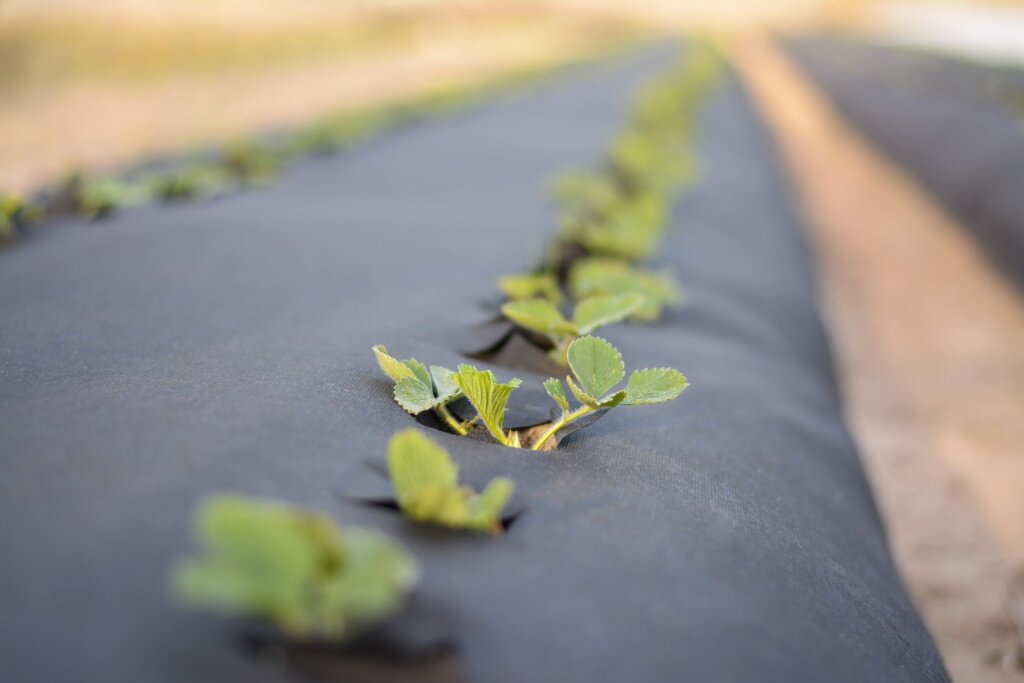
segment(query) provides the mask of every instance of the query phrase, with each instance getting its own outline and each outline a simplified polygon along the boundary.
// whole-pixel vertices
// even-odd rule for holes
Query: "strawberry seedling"
[[[644,304],[644,296],[634,293],[615,296],[595,296],[580,301],[576,306],[571,320],[566,319],[556,305],[546,299],[534,299],[508,302],[502,306],[502,314],[521,327],[544,336],[554,345],[549,355],[553,360],[564,367],[567,362],[566,355],[569,345],[577,338],[590,333],[605,325],[621,321],[639,309]]]
[[[241,142],[227,148],[220,163],[224,173],[241,185],[264,185],[268,183],[278,174],[286,159],[287,154],[272,147],[268,144],[255,142]]]
[[[459,427],[456,433],[464,436],[479,422],[499,444],[511,447],[529,447],[535,450],[545,450],[545,444],[574,422],[594,413],[600,414],[618,405],[649,405],[674,400],[688,385],[686,378],[675,369],[656,368],[633,371],[624,389],[614,390],[626,376],[620,352],[606,340],[591,336],[583,336],[570,342],[566,349],[566,360],[571,372],[565,382],[581,406],[572,409],[561,380],[550,378],[544,382],[544,388],[561,409],[561,416],[545,429],[538,428],[540,436],[530,435],[524,444],[519,430],[504,428],[504,415],[511,393],[522,384],[518,378],[500,384],[492,372],[464,364],[454,373],[437,365],[430,368],[435,377],[443,377],[440,391],[435,390],[425,366],[414,360],[399,361],[389,356],[381,346],[373,347],[381,367],[394,380],[397,375],[395,398],[412,415],[437,407],[439,403],[465,397],[478,414],[473,419],[462,422],[446,411],[451,421],[446,421],[449,427]],[[403,381],[414,381],[421,385],[414,389],[420,402],[410,405],[397,386]],[[408,369],[415,377],[404,374],[397,366]],[[438,493],[438,506],[443,502]]]
[[[231,182],[224,170],[218,165],[206,163],[195,163],[168,174],[157,174],[150,178],[148,182],[149,191],[153,197],[164,200],[172,200],[214,196],[223,192],[230,186]]]
[[[463,396],[462,390],[453,378],[454,373],[449,369],[439,366],[431,366],[428,372],[425,365],[414,359],[398,360],[389,355],[384,345],[377,345],[372,348],[381,370],[395,382],[393,393],[395,401],[409,414],[416,416],[431,409],[453,432],[464,437],[472,427],[475,421],[463,422],[452,415],[447,406]]]
[[[506,478],[495,478],[478,495],[467,487],[458,485],[458,469],[446,450],[413,428],[395,434],[389,442],[387,458],[389,474],[399,507],[406,516],[417,522],[433,524],[456,529],[502,533],[502,512],[513,492],[514,484]]]
[[[71,201],[76,210],[86,217],[92,219],[100,218],[121,207],[144,203],[149,197],[148,186],[144,183],[133,183],[110,176],[85,176],[75,173],[65,181],[63,191]]]
[[[623,405],[648,405],[666,402],[677,398],[688,385],[686,378],[676,370],[668,368],[656,368],[637,370],[630,375],[624,390],[615,390],[625,377],[625,368],[620,352],[607,341],[598,337],[586,336],[575,341],[568,347],[567,356],[572,375],[565,378],[570,390],[581,405],[572,410],[561,380],[549,378],[544,384],[546,391],[562,410],[562,414],[532,446],[532,450],[542,450],[546,441],[573,422],[589,414]]]
[[[677,189],[691,181],[695,174],[691,139],[697,105],[715,80],[719,70],[719,60],[711,48],[700,47],[690,53],[677,69],[664,78],[648,86],[638,95],[629,124],[612,142],[601,167],[591,172],[571,172],[555,180],[553,190],[560,209],[560,233],[548,264],[550,271],[559,272],[570,264],[563,261],[566,244],[577,245],[585,254],[607,256],[633,262],[649,258],[657,249],[664,229],[667,207]]]
[[[538,298],[544,299],[557,304],[561,301],[562,295],[557,279],[554,274],[547,272],[541,272],[501,276],[498,280],[498,288],[511,300],[520,300]]]
[[[0,242],[5,242],[15,238],[19,227],[36,221],[42,216],[43,208],[24,199],[18,195],[0,195]]]
[[[630,315],[632,319],[644,322],[653,322],[660,318],[663,308],[678,306],[682,300],[680,288],[674,277],[668,271],[656,272],[630,265],[617,259],[597,257],[591,257],[575,261],[567,276],[569,290],[576,301],[596,295],[620,295],[634,293],[644,296],[643,304]]]
[[[203,546],[202,555],[179,562],[172,574],[172,586],[178,599],[187,606],[266,621],[293,639],[340,641],[348,638],[395,613],[418,579],[418,568],[412,557],[393,540],[377,532],[341,528],[330,516],[265,500],[224,494],[209,498],[200,505],[196,518],[196,532]]]
[[[373,347],[379,366],[395,383],[393,394],[395,401],[407,412],[415,416],[432,409],[448,428],[460,436],[466,436],[479,422],[500,444],[519,447],[518,434],[513,430],[504,431],[504,414],[511,392],[521,384],[521,380],[513,379],[506,383],[499,383],[491,371],[480,370],[471,365],[461,363],[457,373],[441,366],[430,366],[430,370],[416,359],[398,360],[389,355],[382,344]],[[470,420],[461,421],[448,410],[447,405],[461,398],[466,398],[478,414]]]
[[[452,379],[477,412],[477,417],[472,421],[480,420],[491,436],[501,444],[512,447],[520,447],[519,433],[514,430],[504,430],[504,415],[511,393],[522,384],[520,379],[513,379],[506,383],[499,383],[493,373],[488,370],[480,370],[470,365],[462,364],[457,372],[452,375]]]

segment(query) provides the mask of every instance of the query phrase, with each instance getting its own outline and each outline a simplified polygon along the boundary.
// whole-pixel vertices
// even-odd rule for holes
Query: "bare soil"
[[[775,135],[803,208],[817,262],[823,309],[837,353],[849,417],[887,524],[895,558],[955,680],[965,683],[1001,683],[1024,680],[1018,629],[1011,617],[1011,584],[1024,562],[1024,302],[1012,285],[990,266],[968,234],[908,177],[840,120],[821,95],[779,52],[757,35],[745,35],[732,43],[738,66]]]
[[[529,449],[546,433],[551,426],[551,423],[546,423],[519,430],[518,430],[521,446],[523,448]],[[546,452],[556,450],[558,446],[558,438],[557,435],[549,438],[540,450]]]

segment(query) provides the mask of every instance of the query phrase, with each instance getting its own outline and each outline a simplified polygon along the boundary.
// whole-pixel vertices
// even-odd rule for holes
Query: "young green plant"
[[[277,502],[223,493],[202,501],[195,518],[196,532],[203,547],[201,555],[181,561],[172,571],[171,584],[175,595],[185,606],[268,621],[290,638],[341,641],[396,612],[418,579],[419,571],[414,559],[397,543],[381,533],[341,528],[331,517],[313,511],[294,508]]]
[[[429,372],[424,364],[414,359],[399,360],[389,355],[385,346],[376,344],[372,349],[382,371],[395,382],[393,393],[395,401],[409,414],[416,416],[431,409],[455,433],[464,437],[473,426],[476,420],[464,421],[459,420],[448,410],[447,405],[462,397],[463,393],[453,377],[454,373],[450,369],[439,366],[430,366]]]
[[[275,145],[268,142],[250,141],[243,141],[234,144],[225,149],[218,165],[229,176],[242,185],[266,185],[279,173],[288,157],[288,150],[281,145]]]
[[[521,300],[537,298],[548,300],[555,304],[561,303],[562,295],[556,276],[552,273],[544,271],[537,273],[527,273],[501,276],[498,280],[498,287],[509,300]]]
[[[478,495],[468,487],[458,485],[458,469],[446,450],[413,428],[394,434],[389,443],[387,457],[389,474],[399,507],[406,516],[415,521],[452,528],[501,534],[502,528],[502,513],[512,494],[514,486],[510,480],[501,477],[493,479]]]
[[[575,262],[570,269],[567,278],[569,290],[575,300],[597,295],[618,295],[634,293],[644,296],[644,303],[631,314],[630,318],[644,322],[653,322],[659,319],[664,308],[678,306],[682,300],[681,288],[669,271],[658,272],[634,266],[618,259],[601,257],[588,257]]]
[[[499,383],[492,371],[482,371],[471,365],[461,364],[456,372],[441,366],[430,366],[430,370],[416,359],[398,360],[389,355],[384,345],[375,345],[373,349],[380,367],[395,382],[393,394],[395,401],[407,412],[415,416],[431,409],[456,435],[465,436],[480,421],[496,441],[505,445],[519,447],[518,434],[513,430],[506,431],[503,425],[505,409],[512,391],[521,384],[521,380],[513,379],[506,383]],[[464,396],[477,412],[477,416],[465,421],[458,419],[446,406]]]
[[[44,210],[40,206],[17,195],[12,194],[8,195],[0,195],[0,242],[8,241],[15,238],[18,227],[22,225],[34,222],[42,216]]]
[[[633,371],[624,389],[615,390],[625,377],[625,368],[620,352],[603,338],[587,336],[576,340],[568,347],[567,356],[572,375],[565,378],[570,390],[580,404],[578,408],[572,409],[561,381],[553,377],[544,382],[545,389],[562,410],[561,417],[553,423],[532,446],[532,450],[542,450],[545,443],[572,422],[592,413],[622,405],[632,406],[657,404],[673,400],[689,385],[686,379],[678,370],[667,368],[652,368]]]
[[[696,176],[696,157],[693,147],[693,134],[698,106],[720,72],[720,60],[714,50],[707,46],[699,45],[690,51],[678,67],[664,77],[647,85],[638,93],[629,122],[610,144],[603,164],[591,172],[568,172],[556,180],[553,188],[560,211],[560,230],[557,242],[550,251],[548,269],[561,272],[580,253],[612,257],[631,262],[643,260],[655,254],[666,227],[666,216],[669,203],[679,188],[691,183]]]
[[[155,174],[147,180],[149,192],[153,197],[163,200],[173,200],[215,196],[227,190],[231,184],[231,180],[220,165],[204,162],[188,165],[174,172]]]
[[[549,355],[555,362],[564,367],[567,363],[567,351],[571,343],[579,337],[589,334],[603,326],[621,321],[639,309],[644,303],[644,297],[636,292],[620,295],[587,297],[575,306],[571,320],[565,318],[556,305],[548,300],[540,298],[506,302],[501,309],[503,314],[518,326],[547,337],[554,346]]]
[[[520,447],[519,435],[516,430],[504,430],[504,415],[511,393],[522,384],[520,379],[512,379],[505,383],[499,383],[492,371],[480,370],[470,365],[462,364],[456,373],[452,374],[452,379],[477,412],[478,417],[495,440],[504,445],[511,447]]]
[[[91,219],[99,218],[121,207],[143,204],[150,197],[148,183],[142,182],[132,182],[107,175],[83,176],[79,174],[72,174],[65,182],[63,191],[71,200],[76,209],[83,215]]]

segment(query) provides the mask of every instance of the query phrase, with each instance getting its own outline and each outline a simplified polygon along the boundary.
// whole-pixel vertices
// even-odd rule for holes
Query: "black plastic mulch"
[[[843,423],[828,348],[817,312],[806,250],[766,134],[732,78],[712,97],[700,135],[705,177],[676,213],[662,261],[678,269],[691,303],[656,326],[615,326],[605,335],[622,350],[628,367],[670,365],[684,370],[694,385],[673,404],[615,411],[545,456],[434,432],[476,487],[498,473],[515,479],[520,516],[504,538],[461,535],[414,526],[391,511],[352,500],[387,493],[379,470],[389,436],[414,422],[395,405],[369,351],[372,343],[430,363],[457,364],[454,336],[482,318],[496,275],[522,269],[553,228],[553,215],[540,190],[547,177],[569,165],[591,163],[621,123],[632,89],[670,63],[669,50],[657,50],[580,74],[560,88],[392,137],[352,155],[298,164],[271,188],[210,203],[129,210],[102,224],[75,223],[44,232],[0,257],[0,454],[0,603],[0,656],[8,681],[164,681],[395,680],[558,681],[947,681],[942,664],[894,569],[854,446]],[[344,523],[385,529],[406,543],[423,564],[423,581],[407,612],[354,655],[243,646],[237,623],[177,609],[166,594],[166,574],[174,559],[193,550],[187,519],[197,499],[222,489],[269,496],[328,510]]]
[[[831,98],[839,112],[893,158],[908,169],[935,196],[965,223],[993,261],[1024,289],[1024,69],[989,66],[920,51],[881,46],[834,38],[810,38],[788,42],[787,49],[800,66]]]

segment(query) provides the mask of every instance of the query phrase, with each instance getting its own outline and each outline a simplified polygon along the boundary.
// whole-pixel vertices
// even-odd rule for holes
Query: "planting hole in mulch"
[[[505,427],[518,433],[522,449],[529,449],[559,417],[559,411],[541,387],[525,384],[512,395],[505,417]],[[566,425],[555,435],[548,440],[539,452],[555,451],[569,436],[599,420],[607,413],[609,409],[599,409]],[[414,418],[421,426],[451,434],[451,430],[432,412],[424,412]],[[462,399],[449,405],[449,410],[460,420],[470,420],[476,413],[468,401]],[[478,425],[466,437],[494,445],[498,443],[485,427]]]
[[[458,344],[461,353],[470,359],[513,370],[525,370],[560,377],[565,374],[565,369],[554,363],[548,355],[553,346],[549,339],[518,327],[504,317],[498,317],[464,330]]]
[[[554,404],[539,382],[526,382],[512,394],[505,416],[504,427],[518,432],[522,449],[529,449],[560,416],[560,410]],[[568,424],[546,442],[540,452],[554,451],[568,436],[600,419],[608,410],[596,411]],[[416,415],[415,419],[421,426],[451,434],[451,430],[430,410]],[[471,404],[463,398],[450,404],[448,408],[454,416],[463,421],[472,419],[476,414]],[[466,437],[492,444],[498,443],[485,427],[478,425]]]
[[[518,427],[513,420],[506,418],[506,426],[518,432],[522,449],[529,449],[551,424],[551,419],[535,424],[519,423]],[[422,426],[449,434],[454,434],[433,412],[424,412],[415,417],[416,421]],[[493,444],[498,443],[483,425],[477,425],[465,436],[476,441]],[[474,413],[470,404],[463,399],[449,406],[452,413],[457,417],[464,420],[472,417]],[[542,450],[547,451],[555,450],[559,440],[565,436],[560,434],[550,438]]]
[[[401,509],[395,497],[383,496],[374,498],[360,497],[352,497],[352,499],[364,505],[378,508],[400,513]],[[526,508],[514,501],[506,506],[500,521],[503,532],[507,533],[518,519],[525,511]]]
[[[355,491],[340,492],[338,497],[366,506],[386,510],[396,513],[401,513],[401,509],[390,487],[390,476],[386,465],[382,461],[370,460],[363,464],[380,477],[379,483],[385,483],[386,488],[375,485]],[[503,532],[508,532],[526,509],[519,497],[513,495],[502,511],[500,521]],[[473,481],[468,483],[476,490],[481,490],[488,477],[472,477]]]
[[[255,626],[243,630],[240,640],[241,647],[251,657],[269,663],[275,664],[281,669],[295,674],[300,680],[317,682],[340,681],[385,680],[399,682],[465,681],[455,645],[447,640],[399,644],[379,633],[368,633],[347,644],[325,642],[300,642],[289,640],[276,632]]]

